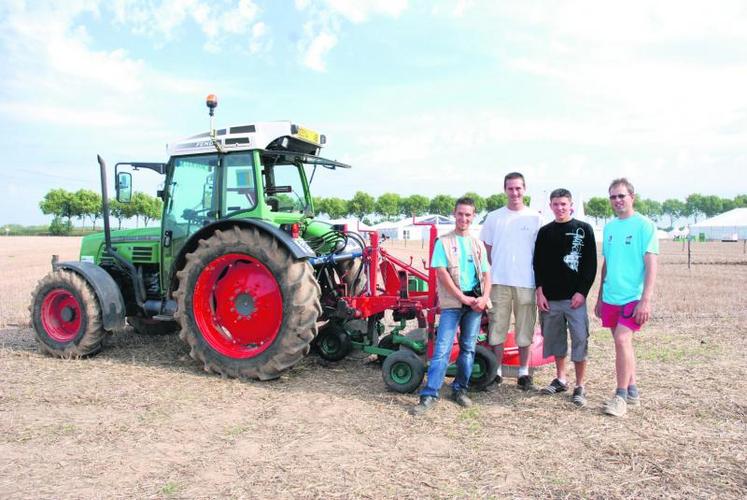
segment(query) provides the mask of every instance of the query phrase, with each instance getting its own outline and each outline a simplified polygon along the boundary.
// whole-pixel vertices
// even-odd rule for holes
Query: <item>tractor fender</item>
[[[92,263],[77,261],[68,261],[64,262],[57,262],[54,266],[55,269],[66,269],[74,272],[83,277],[86,281],[93,289],[99,301],[101,307],[103,328],[109,331],[116,331],[125,329],[125,303],[119,287],[112,277],[104,270],[100,267]]]
[[[256,227],[272,235],[290,252],[294,259],[298,260],[302,260],[317,256],[306,244],[303,240],[299,243],[294,240],[288,233],[269,223],[260,219],[224,219],[208,225],[195,232],[183,246],[170,272],[171,279],[170,280],[172,291],[175,283],[175,278],[176,272],[184,266],[187,254],[193,252],[197,248],[199,240],[209,238],[212,234],[218,230],[230,230],[233,226],[244,227]]]

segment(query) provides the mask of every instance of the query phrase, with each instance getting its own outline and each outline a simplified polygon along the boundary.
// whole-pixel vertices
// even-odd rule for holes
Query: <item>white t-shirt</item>
[[[535,283],[532,261],[536,236],[543,223],[541,215],[533,209],[525,207],[517,211],[511,210],[505,206],[490,213],[487,217],[482,227],[480,238],[485,244],[491,246],[491,283],[496,284],[528,288],[535,288]]]

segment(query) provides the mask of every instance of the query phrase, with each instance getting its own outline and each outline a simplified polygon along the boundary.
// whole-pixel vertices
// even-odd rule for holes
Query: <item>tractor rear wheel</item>
[[[92,288],[82,277],[72,271],[63,269],[51,272],[39,282],[32,296],[32,302],[29,308],[36,339],[42,352],[61,358],[78,358],[96,353],[100,350],[106,332],[102,325],[100,304]]]
[[[143,335],[167,335],[175,333],[179,331],[179,324],[173,321],[162,321],[134,316],[127,317],[127,323],[132,326],[136,333]]]
[[[191,357],[202,363],[207,371],[231,377],[246,377],[264,380],[276,378],[306,355],[317,332],[316,322],[321,313],[320,289],[308,262],[295,260],[288,250],[272,236],[256,228],[240,228],[235,225],[232,230],[215,232],[211,237],[201,240],[194,252],[187,254],[185,267],[176,274],[180,284],[174,294],[178,304],[176,317],[181,326],[180,338],[189,344]]]

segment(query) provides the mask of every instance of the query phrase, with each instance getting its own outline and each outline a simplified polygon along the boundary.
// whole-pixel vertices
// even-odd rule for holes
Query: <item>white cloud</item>
[[[252,26],[249,47],[249,52],[252,54],[267,52],[272,48],[272,41],[270,37],[270,28],[262,21],[256,23]]]
[[[300,11],[309,11],[309,20],[304,27],[304,37],[298,44],[298,49],[301,55],[302,64],[312,70],[321,72],[326,70],[325,57],[337,44],[342,35],[342,22],[346,21],[358,24],[368,21],[372,16],[379,15],[396,18],[407,8],[408,4],[407,0],[325,0],[316,4],[309,0],[295,0],[295,7]]]
[[[337,43],[337,37],[331,33],[324,31],[313,36],[308,44],[305,48],[305,52],[303,56],[303,64],[312,70],[321,72],[325,71],[324,57]]]
[[[148,121],[142,113],[133,113],[133,107],[143,104],[154,95],[181,93],[195,94],[195,90],[205,88],[203,83],[185,78],[178,78],[150,68],[145,61],[133,57],[124,49],[99,50],[92,48],[93,41],[85,27],[77,21],[82,14],[100,15],[96,2],[69,2],[61,9],[56,2],[32,6],[20,3],[5,6],[6,14],[0,24],[0,37],[5,77],[0,82],[0,90],[14,96],[13,102],[2,108],[0,112],[18,121],[80,126],[95,126],[103,128],[130,126],[138,122],[141,127]]]
[[[250,34],[260,13],[260,7],[252,0],[212,2],[197,0],[164,0],[159,3],[148,2],[141,0],[117,0],[111,5],[117,22],[130,28],[134,33],[148,36],[162,44],[177,38],[180,28],[190,21],[198,25],[206,38],[204,45],[204,49],[215,54],[222,51],[229,37]]]
[[[408,4],[407,0],[325,0],[324,2],[328,10],[333,13],[339,14],[349,21],[355,23],[360,23],[366,21],[372,15],[380,14],[396,18],[406,9]]]

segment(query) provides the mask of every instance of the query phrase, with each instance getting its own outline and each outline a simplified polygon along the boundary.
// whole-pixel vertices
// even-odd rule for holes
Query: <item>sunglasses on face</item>
[[[609,198],[610,200],[614,200],[616,199],[620,200],[624,199],[627,195],[628,194],[618,194],[614,195],[610,195]]]

